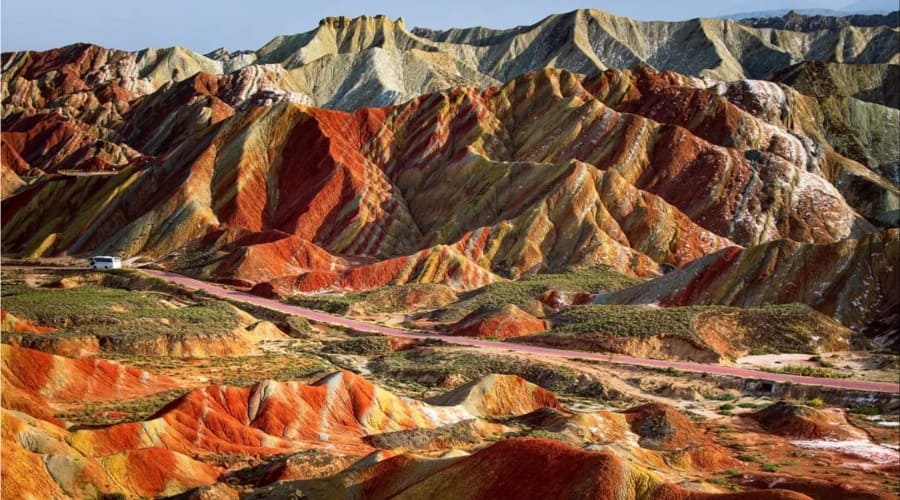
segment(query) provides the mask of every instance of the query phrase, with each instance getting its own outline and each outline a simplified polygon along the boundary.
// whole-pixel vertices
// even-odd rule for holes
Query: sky
[[[88,42],[112,48],[135,50],[150,47],[186,46],[202,54],[222,46],[230,50],[257,49],[277,35],[304,32],[314,29],[322,17],[384,14],[394,18],[403,16],[408,27],[420,26],[441,29],[452,27],[486,26],[494,28],[506,28],[534,23],[550,14],[566,12],[579,8],[595,8],[643,20],[676,20],[697,17],[712,17],[731,13],[786,8],[817,8],[840,9],[853,0],[637,0],[624,1],[523,0],[503,2],[494,0],[330,0],[326,1],[280,0],[231,1],[227,0],[3,0],[0,6],[0,47],[3,51],[44,50],[77,42]]]

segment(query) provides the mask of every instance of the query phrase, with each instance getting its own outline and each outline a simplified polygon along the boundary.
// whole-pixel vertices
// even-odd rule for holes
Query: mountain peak
[[[385,25],[392,24],[405,29],[405,21],[402,16],[393,21],[389,16],[378,14],[373,16],[363,15],[355,17],[343,16],[330,16],[324,18],[319,21],[319,27],[330,27],[336,29],[346,29],[356,25],[360,25],[381,24]]]

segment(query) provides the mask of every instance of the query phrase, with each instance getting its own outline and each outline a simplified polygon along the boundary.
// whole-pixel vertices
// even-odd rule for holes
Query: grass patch
[[[566,436],[560,433],[545,430],[541,429],[531,429],[524,431],[521,435],[524,437],[528,437],[542,439],[554,440],[564,442],[570,441]]]
[[[159,334],[183,334],[190,331],[215,332],[230,331],[239,325],[238,314],[232,307],[220,301],[210,300],[197,303],[186,303],[167,295],[150,291],[135,291],[91,285],[86,285],[75,288],[61,289],[29,288],[3,298],[4,308],[16,315],[40,325],[55,327],[60,330],[54,335],[77,334],[88,334],[100,336],[117,336]]]
[[[386,354],[391,352],[390,342],[388,338],[381,336],[366,336],[362,337],[357,337],[339,341],[326,343],[322,348],[322,352],[336,354],[367,355],[377,355]]]
[[[767,463],[762,465],[761,469],[765,472],[773,473],[777,472],[782,468],[781,464],[773,463]]]
[[[364,299],[367,293],[348,294],[331,293],[312,295],[297,295],[286,298],[285,302],[292,305],[321,311],[333,314],[344,314],[348,312],[350,306]]]
[[[851,375],[828,368],[808,366],[792,365],[786,365],[779,368],[764,367],[760,368],[764,371],[771,373],[781,373],[822,378],[831,378],[838,379],[847,378]]]
[[[98,425],[106,425],[125,422],[146,420],[164,406],[187,393],[190,389],[177,389],[162,392],[138,399],[97,402],[88,402],[68,411],[55,415],[60,419],[70,422],[75,425],[93,426]]]
[[[723,401],[734,401],[738,400],[741,396],[726,392],[721,393],[713,394],[705,394],[704,397],[706,400]]]
[[[879,408],[870,406],[856,406],[858,407],[851,408],[850,412],[854,414],[869,416],[880,415],[883,413]]]
[[[795,304],[767,306],[749,309],[720,306],[695,306],[656,308],[632,305],[613,305],[594,304],[570,308],[552,317],[553,329],[547,333],[528,337],[536,339],[570,337],[585,343],[602,343],[603,339],[627,337],[644,338],[666,336],[680,337],[697,346],[706,346],[706,340],[698,334],[699,326],[709,322],[734,321],[742,332],[749,349],[763,348],[775,352],[808,352],[814,343],[813,338],[820,330],[833,335],[840,334],[828,330],[828,324],[822,322],[821,316],[807,306]]]
[[[640,306],[602,305],[586,305],[564,311],[554,318],[554,333],[568,333],[583,334],[601,332],[608,335],[624,337],[649,337],[667,334],[691,338],[695,336],[692,327],[692,320],[695,314],[706,308],[700,307],[651,308]]]
[[[227,385],[244,387],[266,380],[310,382],[327,374],[339,370],[336,366],[322,358],[307,351],[286,354],[270,352],[255,356],[226,356],[207,358],[193,362],[190,370],[202,372],[208,380],[203,384]],[[114,354],[106,357],[127,365],[162,375],[177,376],[186,368],[184,362],[176,358],[146,356],[130,354]]]
[[[811,400],[807,401],[807,405],[813,408],[821,408],[825,406],[825,401],[820,398],[816,397],[818,398],[809,399]]]

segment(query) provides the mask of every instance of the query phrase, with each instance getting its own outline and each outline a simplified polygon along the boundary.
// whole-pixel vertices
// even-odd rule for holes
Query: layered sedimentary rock
[[[147,149],[147,157],[111,176],[46,177],[3,201],[3,243],[6,250],[32,256],[93,251],[152,256],[180,252],[173,265],[209,278],[267,285],[273,292],[361,289],[412,282],[447,284],[460,291],[524,273],[603,264],[629,275],[651,276],[734,244],[749,245],[785,238],[822,244],[874,231],[869,221],[890,225],[899,196],[895,186],[830,149],[821,137],[799,135],[772,124],[729,87],[706,87],[695,79],[649,71],[604,73],[594,78],[549,69],[518,78],[495,90],[460,89],[424,96],[398,107],[367,109],[349,113],[312,108],[289,99],[240,101],[241,75],[196,76],[137,101],[120,130]],[[189,101],[198,106],[196,116],[177,107]]]
[[[821,439],[842,440],[860,438],[864,433],[849,424],[844,413],[837,409],[821,410],[806,406],[788,403],[782,401],[754,413],[751,417],[758,422],[761,427],[774,434],[803,439]]]
[[[614,498],[621,495],[630,498],[694,500],[722,498],[739,499],[806,499],[805,495],[783,490],[752,491],[743,493],[721,494],[696,492],[671,484],[667,484],[646,468],[627,462],[611,451],[595,452],[581,450],[552,440],[522,439],[505,440],[485,448],[469,456],[439,459],[429,459],[406,455],[399,455],[366,467],[353,468],[333,477],[317,481],[279,483],[256,491],[250,498],[265,498],[300,491],[315,496],[346,496],[352,493],[367,498],[389,498],[400,494],[413,498],[431,498],[437,496],[462,496],[475,499],[491,499],[499,496],[532,497],[605,498]]]
[[[103,401],[138,397],[178,388],[180,383],[170,378],[154,376],[146,372],[104,360],[73,359],[51,355],[38,351],[2,344],[2,408],[26,412],[33,416],[55,423],[61,423],[53,417],[55,404],[76,401]]]
[[[514,305],[510,304],[497,311],[487,311],[477,310],[463,318],[452,327],[451,334],[456,335],[478,337],[498,337],[502,339],[510,338],[537,333],[546,330],[546,322],[531,315]]]
[[[335,453],[362,455],[374,450],[362,439],[367,435],[401,430],[437,427],[476,417],[499,416],[528,412],[556,401],[552,394],[514,377],[517,381],[486,382],[487,390],[480,392],[477,397],[459,404],[435,406],[395,395],[350,372],[331,374],[311,386],[295,382],[264,381],[249,387],[212,386],[194,391],[168,405],[147,421],[119,424],[101,429],[77,430],[72,435],[70,441],[74,447],[89,455],[99,456],[147,447],[162,447],[190,455],[207,455],[211,453],[267,455],[325,447]],[[514,407],[496,406],[497,397],[517,402]],[[526,397],[529,392],[538,393],[537,397]],[[517,390],[507,390],[509,383]]]
[[[804,61],[781,71],[773,75],[773,81],[789,85],[804,94],[821,98],[833,96],[846,97],[854,97],[861,100],[896,108],[900,107],[900,91],[894,83],[900,76],[900,64],[844,64],[813,61]]]
[[[505,30],[466,28],[438,32],[425,29],[408,30],[402,18],[395,21],[382,16],[352,18],[336,17],[323,19],[317,28],[309,32],[279,36],[257,50],[232,53],[222,49],[203,56],[182,48],[152,49],[131,53],[78,44],[54,51],[4,54],[4,89],[16,105],[27,109],[63,95],[61,88],[80,91],[93,84],[102,87],[102,94],[80,96],[107,104],[111,96],[123,101],[130,95],[144,95],[168,83],[180,81],[199,72],[223,73],[260,65],[279,65],[287,71],[293,90],[316,105],[344,109],[395,104],[425,93],[456,86],[485,86],[503,82],[530,71],[552,67],[583,73],[642,65],[694,75],[730,79],[767,77],[773,72],[804,60],[856,64],[897,63],[896,28],[843,26],[809,33],[750,28],[731,20],[699,19],[677,22],[642,22],[594,10],[580,10],[548,17],[532,25]],[[690,47],[695,57],[681,57],[684,47]]]
[[[863,327],[896,309],[900,270],[896,264],[900,259],[900,231],[893,229],[869,235],[860,239],[850,239],[827,245],[814,245],[782,240],[745,249],[729,248],[703,258],[667,275],[600,299],[612,303],[675,305],[700,304],[716,304],[749,307],[758,305],[798,302],[805,303],[853,328]]]
[[[386,285],[441,284],[457,293],[526,274],[603,265],[633,277],[653,278],[730,247],[751,256],[775,245],[832,244],[898,225],[900,192],[897,188],[900,114],[891,84],[898,62],[897,28],[852,26],[806,33],[751,28],[726,20],[645,23],[583,9],[510,30],[460,29],[438,32],[411,29],[386,17],[328,18],[310,32],[278,37],[257,51],[232,53],[222,50],[203,56],[178,48],[131,53],[82,44],[45,52],[3,54],[2,251],[22,256],[103,253],[159,259],[164,266],[199,277],[244,286],[262,295],[377,289]],[[857,329],[889,313],[897,297],[865,298],[861,313],[851,313],[845,298],[821,299],[789,285],[776,301],[805,302]],[[809,290],[830,283],[828,273],[810,279]],[[759,300],[710,300],[696,302],[753,305]],[[767,259],[748,274],[766,274]],[[783,279],[803,281],[787,269]],[[686,46],[696,57],[681,57]],[[784,251],[774,260],[791,261]]]
[[[99,497],[118,494],[133,498],[167,496],[177,494],[191,488],[216,483],[221,470],[181,454],[161,448],[136,449],[100,457],[86,456],[67,442],[69,432],[27,414],[3,409],[2,411],[2,482],[5,495],[26,499]]]

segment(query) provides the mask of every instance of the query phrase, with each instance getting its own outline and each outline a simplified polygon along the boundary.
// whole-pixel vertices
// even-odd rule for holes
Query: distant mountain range
[[[765,9],[749,11],[742,11],[730,14],[720,16],[718,17],[729,19],[738,20],[750,18],[757,18],[780,17],[785,15],[792,11],[807,16],[833,16],[838,17],[864,14],[868,15],[875,14],[886,14],[898,10],[898,6],[896,2],[892,0],[861,0],[848,5],[839,9],[813,8],[791,8]]]
[[[834,30],[846,27],[874,27],[883,26],[893,28],[900,26],[900,11],[895,11],[888,14],[858,14],[843,16],[817,15],[805,15],[795,11],[791,11],[781,17],[758,17],[744,18],[737,21],[742,24],[757,28],[770,28],[795,31],[810,32],[825,30]]]

